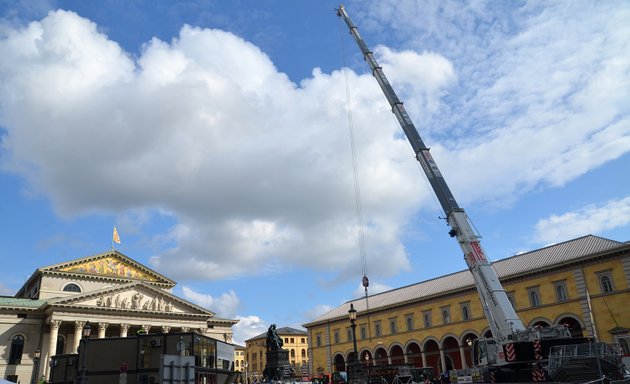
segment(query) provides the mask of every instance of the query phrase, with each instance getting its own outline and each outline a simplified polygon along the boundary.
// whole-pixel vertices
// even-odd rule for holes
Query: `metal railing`
[[[552,346],[549,356],[548,374],[556,381],[565,382],[576,382],[593,384],[608,383],[613,379],[617,379],[621,360],[621,355],[619,346],[615,344],[603,343],[586,343],[580,344]]]

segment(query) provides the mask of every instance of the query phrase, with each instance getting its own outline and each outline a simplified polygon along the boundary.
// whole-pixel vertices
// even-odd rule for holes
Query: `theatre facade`
[[[172,294],[172,289],[177,285],[174,281],[115,250],[104,253],[81,258],[37,269],[13,297],[0,297],[0,356],[0,372],[3,378],[24,384],[37,382],[41,377],[47,378],[50,371],[50,358],[55,355],[76,353],[84,328],[90,326],[91,338],[122,337],[144,333],[194,332],[228,343],[232,343],[232,327],[238,320],[218,318],[210,311]]]

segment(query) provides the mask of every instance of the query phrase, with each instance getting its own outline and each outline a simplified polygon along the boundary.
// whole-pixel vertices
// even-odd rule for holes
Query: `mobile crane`
[[[490,381],[521,382],[544,381],[550,380],[547,367],[550,347],[592,342],[588,338],[572,337],[567,327],[563,326],[526,328],[518,316],[499,280],[498,276],[480,243],[480,237],[474,232],[472,223],[464,210],[458,205],[443,176],[394,90],[371,52],[348,15],[342,4],[337,10],[337,15],[343,19],[391,107],[394,114],[405,134],[446,216],[446,222],[450,228],[449,235],[457,240],[463,252],[465,261],[472,275],[492,334],[492,338],[480,338],[473,341],[473,364],[480,369],[480,378]]]

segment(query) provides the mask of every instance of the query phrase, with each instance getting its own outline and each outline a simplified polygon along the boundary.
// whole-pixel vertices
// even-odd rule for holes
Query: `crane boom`
[[[451,229],[448,234],[456,238],[463,252],[466,263],[473,276],[476,287],[480,295],[484,307],[484,311],[494,338],[499,342],[510,340],[518,333],[526,330],[509,300],[490,261],[488,260],[470,221],[464,210],[457,203],[437,165],[408,115],[405,109],[370,50],[360,35],[357,28],[346,13],[344,6],[340,5],[337,11],[338,16],[342,18],[347,25],[353,38],[358,45],[364,58],[381,88],[406,136],[446,215],[447,222]]]

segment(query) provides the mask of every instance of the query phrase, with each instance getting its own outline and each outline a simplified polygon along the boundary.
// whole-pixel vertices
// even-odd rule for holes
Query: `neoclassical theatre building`
[[[354,354],[352,330],[348,312],[352,304],[357,313],[355,324],[358,357],[363,365],[409,364],[416,367],[432,367],[437,374],[445,370],[471,367],[471,340],[491,334],[470,271],[464,270],[452,274],[347,302],[305,325],[310,342],[309,357],[311,375],[318,376],[345,370],[346,363]],[[588,336],[604,342],[618,343],[625,356],[626,365],[630,366],[630,242],[623,243],[595,236],[586,236],[497,261],[493,265],[511,302],[525,326],[548,325],[566,325],[573,335]]]
[[[41,376],[48,377],[50,356],[61,354],[76,353],[86,323],[91,330],[91,338],[122,337],[135,334],[141,330],[147,333],[196,332],[223,341],[232,343],[232,327],[238,320],[217,318],[214,313],[172,294],[172,288],[176,285],[174,281],[143,265],[115,250],[37,269],[14,297],[0,297],[0,370],[3,378],[24,384],[35,383]]]

